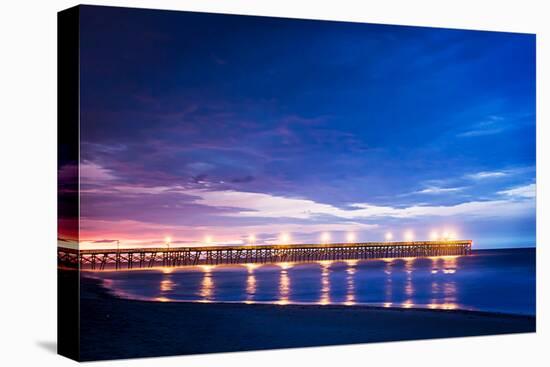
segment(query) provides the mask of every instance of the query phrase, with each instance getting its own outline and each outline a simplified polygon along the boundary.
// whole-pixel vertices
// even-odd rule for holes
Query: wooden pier
[[[383,242],[319,244],[257,245],[182,247],[166,248],[100,249],[84,249],[78,250],[58,247],[58,265],[95,270],[113,269],[120,270],[125,269],[198,265],[242,264],[253,263],[308,262],[327,260],[354,260],[384,258],[415,257],[420,257],[454,255],[467,255],[471,254],[472,240],[450,240],[444,241]]]

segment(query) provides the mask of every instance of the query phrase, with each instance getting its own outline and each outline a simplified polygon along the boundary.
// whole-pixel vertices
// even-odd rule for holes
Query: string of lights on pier
[[[319,237],[319,242],[323,244],[327,244],[333,241],[345,243],[352,243],[357,242],[357,236],[355,232],[349,232],[341,239],[344,241],[339,241],[339,238],[334,238],[330,232],[322,232]],[[440,231],[434,230],[429,233],[429,240],[434,241],[447,241],[456,240],[458,237],[456,232],[451,230],[446,230]],[[401,237],[395,236],[393,232],[389,231],[384,234],[384,239],[388,242],[401,239],[407,242],[416,241],[415,232],[411,230],[407,230],[401,233]],[[276,243],[281,244],[288,244],[292,243],[292,237],[290,232],[284,232],[279,234]],[[246,236],[246,244],[254,245],[258,244],[258,237],[254,234],[250,234]],[[205,235],[203,241],[204,244],[209,245],[217,243],[212,235]],[[169,247],[172,242],[172,236],[166,236],[164,240],[167,247]]]

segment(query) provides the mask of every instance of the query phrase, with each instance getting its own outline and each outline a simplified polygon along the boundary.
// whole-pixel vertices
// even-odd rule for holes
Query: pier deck
[[[472,240],[450,240],[446,241],[379,242],[320,244],[292,244],[258,245],[183,247],[170,247],[119,249],[73,249],[58,247],[58,263],[61,265],[93,270],[147,268],[162,266],[167,267],[200,265],[294,262],[306,262],[328,260],[354,260],[384,258],[440,256],[449,255],[467,255],[471,254]]]

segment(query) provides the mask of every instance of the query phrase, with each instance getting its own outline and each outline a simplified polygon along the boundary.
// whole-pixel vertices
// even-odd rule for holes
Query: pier
[[[355,260],[385,258],[441,256],[452,255],[467,255],[471,254],[472,240],[446,240],[441,241],[381,242],[349,243],[319,244],[292,244],[219,246],[136,248],[128,249],[73,249],[58,247],[58,265],[78,268],[96,270],[114,269],[118,270],[142,268],[232,264],[293,262],[310,262],[328,260]]]

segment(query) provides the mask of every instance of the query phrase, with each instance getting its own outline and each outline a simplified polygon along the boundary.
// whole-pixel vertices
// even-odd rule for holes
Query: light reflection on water
[[[326,261],[322,261],[324,262],[320,262],[321,270],[321,295],[318,303],[322,305],[326,305],[330,303],[330,281],[329,277],[330,269],[330,262]]]
[[[410,258],[406,258],[405,261],[406,285],[405,283],[405,294],[407,298],[405,302],[403,303],[403,307],[408,308],[415,306],[412,300],[412,299],[414,292],[414,288],[412,280],[413,264],[414,259]]]
[[[247,264],[246,266],[247,270],[246,289],[246,301],[249,302],[253,302],[254,295],[256,294],[257,286],[256,278],[254,274],[254,269],[258,267],[258,265],[254,264]]]
[[[356,272],[356,266],[358,262],[357,260],[348,260],[346,262],[348,266],[346,271],[347,275],[346,282],[346,300],[343,304],[350,305],[355,305],[355,292],[354,275]]]
[[[211,302],[213,297],[214,291],[214,283],[211,272],[213,267],[211,266],[201,266],[200,268],[202,269],[204,274],[201,284],[200,293],[199,292],[200,297],[199,301],[206,302]]]
[[[174,283],[169,279],[165,279],[161,281],[160,286],[160,291],[164,293],[172,291],[174,287]]]
[[[266,302],[284,305],[292,303],[325,305],[332,304],[356,305],[363,304],[405,308],[420,307],[434,309],[473,309],[534,314],[534,258],[524,258],[522,263],[514,264],[515,290],[505,280],[511,276],[505,267],[491,264],[494,260],[472,255],[464,257],[458,256],[449,256],[422,258],[408,258],[373,260],[321,261],[314,263],[294,263],[205,266],[124,272],[103,272],[94,274],[104,280],[106,286],[120,297],[164,301],[231,302],[259,303]],[[523,303],[512,302],[522,296]],[[521,262],[517,255],[512,261]]]

